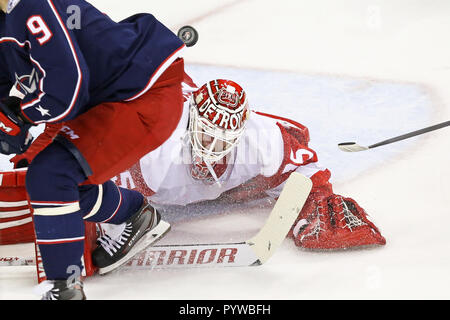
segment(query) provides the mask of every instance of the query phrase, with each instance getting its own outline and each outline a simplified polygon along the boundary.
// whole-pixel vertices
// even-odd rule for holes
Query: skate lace
[[[33,290],[34,294],[41,296],[42,300],[58,300],[60,294],[59,293],[60,290],[58,288],[54,288],[54,286],[53,281],[46,280],[37,285]]]
[[[345,220],[346,223],[344,228],[347,227],[353,233],[353,229],[361,226],[366,225],[366,223],[354,215],[349,208],[347,204],[341,196],[342,211],[338,214],[341,214],[342,218],[339,220],[341,221]]]
[[[60,297],[59,291],[61,290],[57,289],[53,289],[47,292],[43,295],[43,300],[59,300],[59,295]]]
[[[60,291],[58,288],[53,288],[53,284],[52,287],[47,291],[42,294],[42,300],[57,300],[59,299]]]
[[[117,239],[112,239],[110,236],[106,235],[103,236],[97,239],[99,243],[110,256],[113,256],[125,243],[128,239],[132,232],[132,227],[131,223],[128,223],[123,231]]]
[[[303,235],[302,234],[301,240],[303,240],[306,238],[310,237],[314,237],[318,239],[320,232],[324,231],[324,228],[321,227],[326,223],[321,220],[324,218],[324,215],[322,214],[320,209],[323,208],[321,201],[316,207],[315,212],[314,219],[311,224],[311,231]]]
[[[61,291],[58,287],[57,289],[54,285],[54,282],[51,280],[45,280],[36,286],[33,290],[34,294],[38,295],[42,297],[42,300],[59,300]],[[68,289],[69,288],[73,288],[76,284],[82,287],[82,283],[78,280],[67,284]]]

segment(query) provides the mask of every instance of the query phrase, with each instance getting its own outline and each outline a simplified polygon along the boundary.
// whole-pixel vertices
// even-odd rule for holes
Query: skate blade
[[[116,269],[130,260],[138,253],[145,249],[149,246],[155,243],[163,237],[171,228],[170,224],[162,220],[161,219],[156,227],[149,231],[140,239],[138,241],[132,249],[124,257],[113,264],[109,266],[103,268],[99,268],[98,272],[101,276]]]

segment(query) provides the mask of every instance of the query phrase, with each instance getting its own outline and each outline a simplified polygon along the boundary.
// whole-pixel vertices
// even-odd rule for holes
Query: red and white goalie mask
[[[189,135],[192,148],[192,164],[191,173],[194,178],[199,179],[205,179],[212,178],[218,182],[218,178],[226,171],[227,163],[227,157],[238,143],[244,131],[246,122],[249,115],[247,97],[245,91],[236,83],[230,80],[217,79],[208,82],[192,94],[190,106]]]

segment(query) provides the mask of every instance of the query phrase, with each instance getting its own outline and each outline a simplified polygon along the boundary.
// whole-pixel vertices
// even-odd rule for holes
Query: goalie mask
[[[218,183],[218,178],[224,173],[227,167],[227,157],[238,143],[244,131],[246,121],[249,115],[247,97],[245,91],[236,83],[230,80],[219,79],[208,82],[192,94],[190,105],[189,136],[192,149],[192,164],[191,173],[194,178],[203,179],[214,178]]]

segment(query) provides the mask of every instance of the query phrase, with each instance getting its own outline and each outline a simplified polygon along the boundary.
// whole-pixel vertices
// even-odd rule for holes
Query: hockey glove
[[[369,219],[365,211],[352,199],[333,194],[323,199],[308,198],[310,211],[306,213],[306,217],[298,221],[293,230],[293,234],[296,245],[304,248],[315,249],[345,249],[364,246],[380,245],[384,245],[386,241],[378,229]]]
[[[44,149],[52,142],[54,138],[58,133],[63,125],[62,123],[49,123],[45,125],[45,130],[38,136],[33,141],[33,142],[25,153],[16,155],[9,160],[14,166],[14,168],[23,168],[28,166],[37,154],[41,152]]]
[[[303,248],[322,250],[344,249],[376,245],[383,245],[387,242],[373,222],[370,221],[368,216],[364,209],[353,199],[334,194],[331,183],[328,182],[331,174],[328,169],[324,171],[320,171],[311,177],[314,187],[291,230],[289,236],[293,238],[296,245]]]
[[[5,155],[16,154],[20,154],[26,151],[31,144],[33,138],[29,131],[31,124],[23,120],[18,114],[18,110],[20,106],[20,99],[12,97],[1,101],[0,102],[0,153]]]

